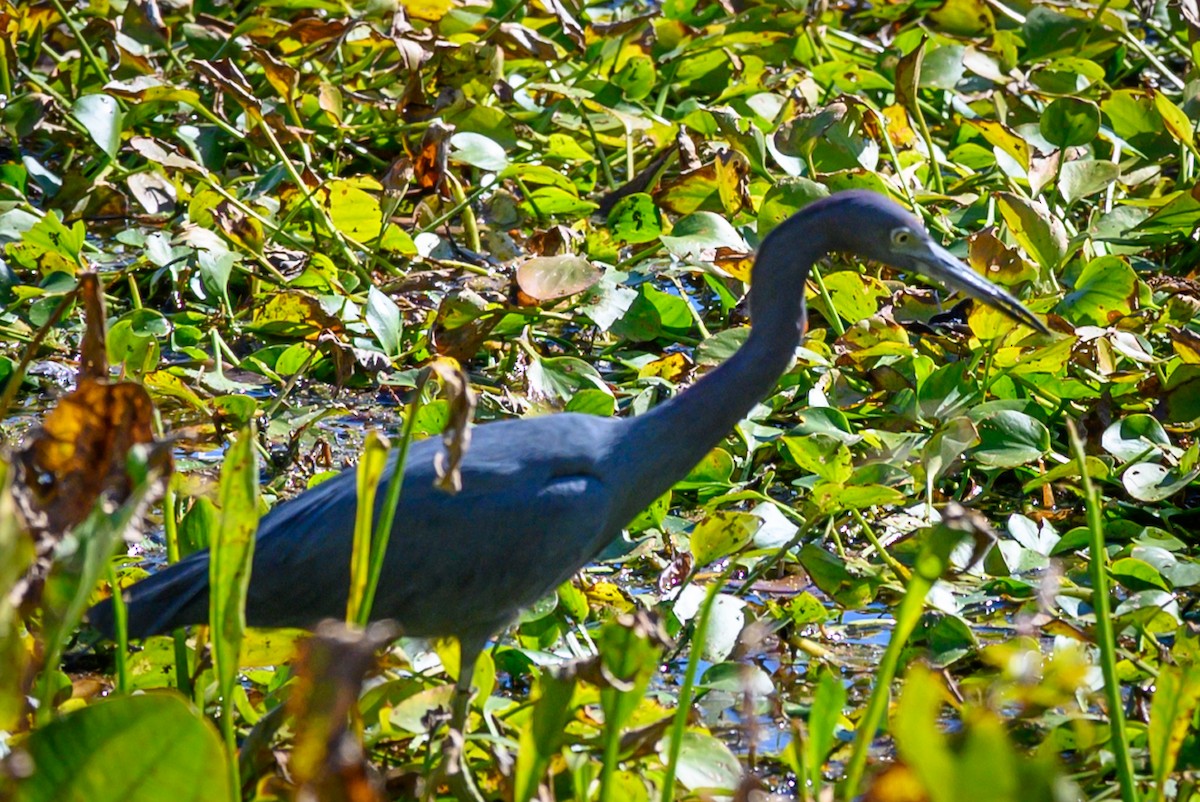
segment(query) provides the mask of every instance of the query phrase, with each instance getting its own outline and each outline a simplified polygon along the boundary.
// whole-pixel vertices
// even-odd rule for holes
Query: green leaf
[[[840,605],[848,609],[859,609],[874,599],[876,589],[880,583],[879,578],[864,571],[853,571],[844,560],[813,543],[808,543],[802,549],[799,555],[799,561],[819,589],[831,597]]]
[[[1011,193],[1002,192],[997,195],[1001,213],[1013,236],[1018,242],[1038,263],[1046,273],[1054,273],[1066,255],[1068,242],[1066,232],[1061,222],[1049,212],[1044,203],[1026,199]]]
[[[1158,570],[1149,564],[1141,560],[1129,557],[1120,559],[1113,562],[1110,568],[1113,577],[1127,589],[1134,592],[1152,589],[1169,590],[1171,589]]]
[[[878,279],[872,276],[865,276],[853,271],[843,270],[824,276],[824,282],[833,302],[834,308],[840,317],[853,324],[878,313],[880,299],[891,297],[891,291]]]
[[[1149,414],[1132,414],[1113,423],[1105,430],[1101,437],[1101,444],[1104,449],[1123,461],[1130,461],[1148,456],[1153,457],[1162,453],[1171,446],[1171,441],[1161,423]]]
[[[789,177],[774,184],[767,192],[759,208],[757,233],[763,238],[775,227],[813,201],[829,195],[829,190],[811,179],[800,177]]]
[[[1063,164],[1058,188],[1065,202],[1069,204],[1086,197],[1103,191],[1118,178],[1120,171],[1118,166],[1109,161],[1097,160],[1076,160]]]
[[[1011,410],[1001,410],[978,422],[980,442],[970,455],[984,468],[1014,468],[1033,462],[1048,452],[1050,448],[1050,433],[1044,424],[1025,413]]]
[[[917,663],[906,674],[890,727],[898,752],[908,765],[914,768],[933,802],[950,802],[958,798],[952,793],[956,771],[956,761],[949,749],[940,726],[941,710],[946,698],[945,688],[927,667]]]
[[[67,228],[54,211],[46,214],[32,226],[22,232],[18,243],[10,243],[7,248],[8,255],[16,262],[32,270],[38,270],[44,275],[57,272],[73,274],[84,264],[81,255],[86,236],[86,230],[81,220]]]
[[[1162,501],[1181,491],[1200,475],[1200,469],[1189,471],[1185,473],[1153,463],[1139,463],[1129,468],[1122,476],[1122,482],[1127,492],[1138,500],[1151,503]]]
[[[531,212],[535,206],[538,213],[543,215],[568,216],[584,216],[597,209],[597,204],[591,201],[581,199],[577,194],[565,190],[559,187],[550,186],[537,189],[532,192],[527,202]]]
[[[179,696],[167,693],[110,698],[71,713],[33,732],[24,744],[35,771],[18,785],[18,797],[25,802],[162,802],[224,802],[233,798],[228,785],[224,748],[212,725]]]
[[[393,358],[400,355],[402,343],[402,323],[400,309],[392,299],[372,285],[368,290],[366,317],[367,325],[375,335],[386,355]]]
[[[338,231],[357,242],[365,243],[377,238],[382,230],[382,210],[378,199],[349,180],[335,180],[329,182],[324,188],[326,203],[331,221]]]
[[[749,543],[761,524],[760,520],[752,514],[732,511],[717,511],[700,522],[693,530],[690,537],[691,551],[697,568],[708,565],[713,562],[735,553]]]
[[[514,778],[514,802],[528,802],[536,792],[540,781],[551,761],[565,740],[566,728],[575,710],[571,703],[576,684],[576,675],[570,672],[545,671],[539,678],[531,697],[533,701],[533,712],[527,724],[521,728]]]
[[[614,205],[607,218],[607,224],[615,239],[631,244],[639,244],[656,240],[662,233],[662,216],[652,197],[645,193],[634,193],[623,198]]]
[[[676,223],[670,236],[665,235],[660,238],[671,254],[683,259],[711,261],[717,248],[728,248],[735,251],[746,252],[750,249],[734,228],[724,217],[711,212],[701,211],[683,217]]]
[[[449,141],[450,147],[449,158],[453,161],[470,165],[489,172],[502,172],[510,163],[503,146],[494,140],[479,133],[459,132],[452,135]]]
[[[852,474],[852,456],[846,444],[840,439],[821,434],[812,434],[801,436],[784,436],[782,441],[788,453],[805,472],[816,475],[829,482],[843,483],[849,480]]]
[[[610,417],[615,413],[616,405],[615,399],[610,393],[595,389],[585,388],[575,393],[566,404],[564,411],[595,415],[602,417]]]
[[[1109,325],[1116,319],[1130,312],[1137,293],[1137,278],[1132,268],[1122,258],[1110,255],[1096,258],[1087,264],[1076,279],[1074,290],[1066,295],[1054,310],[1076,324]]]
[[[536,359],[528,368],[526,376],[530,394],[536,398],[543,398],[564,404],[579,390],[593,388],[609,394],[611,392],[596,369],[589,362],[573,357],[551,357]]]
[[[1045,109],[1039,119],[1039,130],[1046,140],[1060,149],[1085,145],[1091,142],[1098,134],[1100,125],[1100,112],[1096,105],[1089,101],[1071,97],[1063,97],[1052,101]]]
[[[79,97],[75,102],[72,111],[74,116],[87,130],[93,141],[112,159],[116,156],[120,146],[124,115],[115,98],[105,94],[90,94]]]
[[[363,607],[369,582],[373,535],[375,527],[373,516],[375,501],[391,447],[389,440],[378,431],[370,431],[365,439],[356,470],[356,487],[357,499],[350,564],[350,582],[346,616],[347,623],[361,624],[367,617]]]
[[[837,743],[836,734],[847,702],[847,693],[845,685],[831,670],[822,670],[812,701],[808,722],[808,738],[804,740],[805,761],[809,774],[808,780],[812,788],[821,788],[825,765]]]
[[[597,651],[609,678],[616,681],[607,682],[600,688],[600,701],[604,716],[605,727],[620,731],[642,699],[650,680],[657,672],[661,648],[636,624],[629,626],[615,619],[604,624],[596,638]]]
[[[877,484],[845,485],[829,482],[822,482],[813,488],[812,501],[823,514],[832,515],[855,509],[864,509],[880,506],[891,506],[904,504],[907,500],[907,496],[895,488]]]
[[[254,426],[250,425],[241,431],[227,451],[221,471],[219,489],[219,524],[212,541],[209,584],[209,616],[214,667],[226,715],[233,715],[232,696],[238,665],[240,646],[246,626],[245,612],[258,518],[257,502],[259,489]]]
[[[676,774],[678,781],[689,791],[707,790],[723,792],[730,794],[739,787],[742,775],[741,764],[724,743],[711,735],[693,730],[689,730],[683,734]]]
[[[991,35],[995,29],[995,20],[991,9],[984,0],[944,0],[941,4],[927,13],[926,18],[938,30],[952,35],[969,37]]]
[[[1190,730],[1195,712],[1200,702],[1200,666],[1189,664],[1181,666],[1162,665],[1155,681],[1155,690],[1150,706],[1150,717],[1147,735],[1150,759],[1156,787],[1162,789],[1175,767],[1182,745]]]
[[[0,728],[13,732],[22,724],[26,707],[26,672],[30,659],[22,617],[18,609],[19,600],[10,593],[0,597]],[[7,461],[0,461],[0,587],[15,588],[35,558],[34,543],[21,526],[11,488],[11,472]]]
[[[537,301],[550,301],[579,293],[595,285],[604,275],[604,271],[583,257],[573,254],[557,254],[559,255],[533,257],[521,263],[517,270],[516,279],[521,291]]]
[[[965,74],[964,57],[967,51],[966,46],[954,44],[942,44],[928,50],[921,67],[920,86],[950,91],[954,90]]]
[[[1161,117],[1167,130],[1173,138],[1190,149],[1195,150],[1195,127],[1184,112],[1160,91],[1155,91],[1153,95],[1154,107]]]
[[[613,77],[613,83],[620,88],[627,99],[632,100],[639,100],[649,95],[654,88],[657,77],[657,73],[653,59],[645,55],[635,55],[629,58]]]
[[[973,445],[979,441],[979,434],[973,422],[968,417],[956,417],[944,423],[929,440],[922,451],[922,461],[927,474],[927,485],[930,490],[946,470]]]

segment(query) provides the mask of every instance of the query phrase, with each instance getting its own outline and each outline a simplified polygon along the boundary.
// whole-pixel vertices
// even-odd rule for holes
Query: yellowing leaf
[[[442,19],[454,5],[454,0],[401,0],[401,4],[410,17],[429,22],[436,22]]]
[[[328,183],[321,191],[332,222],[339,231],[348,237],[360,243],[365,243],[377,238],[382,228],[382,212],[378,199],[347,181],[337,180]]]
[[[1006,126],[994,120],[978,119],[969,121],[969,125],[975,127],[989,143],[1011,156],[1027,171],[1030,166],[1030,152],[1028,143],[1018,134]]]
[[[676,381],[690,368],[690,362],[684,354],[676,352],[649,363],[641,368],[638,373],[640,379],[654,376],[661,377],[670,381]]]

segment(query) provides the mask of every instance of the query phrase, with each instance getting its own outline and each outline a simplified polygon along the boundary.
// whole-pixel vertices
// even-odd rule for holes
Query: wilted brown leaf
[[[469,379],[457,362],[449,359],[438,359],[427,366],[441,381],[450,406],[450,418],[442,434],[444,451],[436,453],[434,467],[437,478],[434,485],[447,492],[453,494],[461,490],[462,482],[459,469],[470,443],[470,428],[475,407],[475,398],[470,388]]]
[[[441,186],[447,167],[448,153],[446,143],[454,131],[454,127],[435,121],[426,130],[418,153],[413,165],[419,186],[425,189],[434,189]]]
[[[381,783],[367,762],[358,732],[347,728],[350,710],[358,699],[365,676],[375,663],[375,652],[399,634],[394,624],[387,622],[374,623],[364,632],[353,630],[340,622],[330,620],[319,624],[313,637],[301,642],[295,666],[296,677],[287,706],[298,725],[288,766],[297,787],[296,800],[333,800],[337,802],[369,802],[380,798]]]
[[[317,299],[305,293],[293,291],[272,294],[265,303],[255,308],[250,325],[259,332],[314,339],[324,330],[340,331],[342,327],[341,321],[324,310]]]
[[[1018,250],[1007,246],[996,236],[994,228],[988,228],[972,234],[968,239],[969,253],[968,259],[971,266],[990,280],[1005,286],[1009,286],[1036,278],[1036,269],[1029,265],[1022,259]]]
[[[134,484],[126,469],[127,454],[134,445],[152,443],[153,404],[144,388],[132,382],[109,383],[84,377],[75,391],[62,398],[13,458],[16,471],[13,493],[26,526],[40,537],[40,551],[88,515],[102,495],[117,505],[127,498]],[[161,465],[169,465],[170,452],[163,448],[151,460]]]

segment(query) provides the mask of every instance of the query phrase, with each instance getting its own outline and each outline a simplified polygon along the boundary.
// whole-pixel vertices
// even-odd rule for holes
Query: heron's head
[[[917,218],[883,195],[865,191],[850,191],[835,194],[813,204],[813,210],[828,234],[832,249],[844,251],[909,272],[915,272],[947,288],[959,291],[1002,311],[1014,319],[1046,334],[1046,327],[1018,300],[1007,291],[982,277],[936,242]]]

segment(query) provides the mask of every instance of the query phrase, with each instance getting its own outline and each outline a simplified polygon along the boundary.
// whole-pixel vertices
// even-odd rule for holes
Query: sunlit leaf
[[[559,255],[533,257],[521,263],[516,272],[516,280],[522,292],[538,301],[549,301],[580,293],[597,283],[603,275],[603,271],[585,258],[574,254],[559,254]]]
[[[1060,176],[1059,190],[1065,202],[1071,203],[1104,190],[1119,177],[1119,167],[1111,162],[1100,160],[1075,160],[1063,165]]]
[[[662,218],[658,208],[651,196],[645,193],[635,193],[619,200],[608,215],[608,225],[616,239],[632,244],[639,244],[657,239],[662,232]]]
[[[1086,265],[1076,280],[1074,290],[1066,295],[1055,310],[1061,314],[1078,323],[1090,323],[1098,325],[1107,325],[1117,318],[1132,311],[1132,301],[1136,298],[1137,278],[1133,270],[1123,259],[1113,256],[1104,256],[1093,260]]]
[[[481,134],[469,132],[459,132],[452,135],[449,140],[450,148],[449,156],[451,160],[493,172],[501,172],[508,166],[509,161],[504,149],[499,143]]]
[[[120,146],[124,115],[114,98],[105,94],[89,94],[78,98],[73,107],[73,114],[87,130],[92,139],[110,158],[115,157]]]
[[[1037,261],[1045,271],[1052,272],[1056,270],[1067,253],[1067,236],[1062,223],[1039,201],[1031,201],[1010,193],[999,193],[999,208],[1012,234],[1026,251]]]
[[[725,511],[718,511],[699,523],[692,532],[690,537],[691,549],[697,567],[705,566],[717,560],[730,555],[739,550],[749,542],[760,525],[759,519],[748,513]]]
[[[691,730],[684,733],[677,770],[677,779],[684,787],[692,791],[700,789],[730,792],[738,787],[742,772],[740,763],[721,740],[704,733]]]
[[[34,732],[24,745],[34,770],[19,787],[20,798],[32,802],[157,802],[165,797],[182,802],[219,802],[233,798],[229,788],[225,751],[214,727],[177,694],[152,694],[111,698],[65,716]]]

